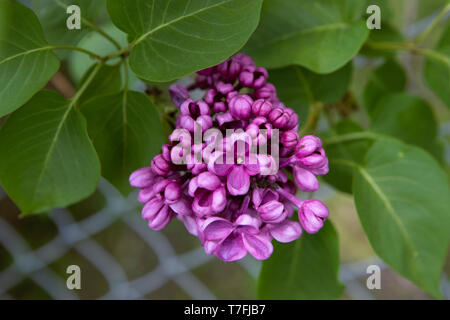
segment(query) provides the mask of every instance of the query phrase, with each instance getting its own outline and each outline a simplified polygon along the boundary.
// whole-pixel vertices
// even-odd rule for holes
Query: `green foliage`
[[[338,281],[339,259],[339,254],[338,237],[331,221],[327,221],[322,229],[317,234],[311,235],[304,233],[299,240],[289,243],[277,243],[274,247],[274,252],[271,258],[264,263],[261,271],[258,292],[258,298],[263,299],[333,299],[338,297],[343,293],[344,285]]]
[[[448,28],[439,43],[433,55],[428,57],[426,62],[425,73],[425,78],[427,82],[430,86],[446,105],[450,108],[450,28]]]
[[[424,74],[425,81],[444,104],[450,107],[450,28],[440,20],[450,9],[443,0],[420,2],[417,15],[423,17],[441,8],[441,12],[421,35],[413,39],[400,28],[404,25],[402,9],[408,5],[406,0],[264,0],[101,0],[36,0],[32,10],[12,0],[0,0],[0,184],[25,215],[44,212],[57,207],[65,207],[88,197],[96,189],[101,174],[125,196],[132,190],[127,179],[134,170],[148,165],[166,139],[165,129],[173,126],[175,107],[169,104],[167,84],[204,68],[216,65],[241,50],[251,55],[257,63],[271,69],[269,81],[275,85],[279,99],[299,114],[301,131],[321,136],[329,161],[330,172],[322,178],[340,191],[353,194],[360,221],[375,252],[396,271],[436,298],[441,298],[439,282],[450,238],[449,191],[447,175],[441,167],[443,150],[438,134],[438,119],[448,119],[448,110],[409,93],[410,75]],[[326,299],[339,297],[344,287],[338,280],[339,260],[338,235],[328,220],[316,235],[305,234],[297,241],[287,244],[276,244],[273,256],[263,263],[259,284],[259,297],[266,299]],[[76,95],[67,100],[55,92],[41,90],[60,67],[62,71],[76,84]],[[370,3],[382,6],[382,29],[369,32],[366,27],[366,8]],[[82,13],[82,29],[67,31],[66,26],[68,4],[80,5]],[[362,63],[374,65],[383,64],[370,72],[365,88],[357,89]],[[406,73],[399,61],[405,55],[414,54],[413,68]],[[435,40],[442,34],[435,48],[429,48],[428,35]],[[106,20],[96,26],[97,16],[102,14]],[[142,92],[146,87],[152,98]],[[359,54],[365,57],[353,60]]]
[[[91,32],[81,39],[81,40],[78,44],[79,47],[87,49],[101,56],[111,54],[117,51],[117,47],[107,39],[100,34],[95,32]],[[97,62],[90,57],[82,52],[74,51],[68,58],[69,62],[68,68],[71,76],[77,84],[89,68],[90,68]],[[105,32],[121,46],[127,46],[127,36],[110,22],[104,25],[100,28]],[[119,57],[106,61],[106,65],[115,65],[120,62]],[[133,82],[130,73],[130,84]]]
[[[347,142],[328,145],[325,146],[327,155],[329,159],[329,173],[323,177],[325,180],[339,190],[351,194],[352,192],[353,168],[348,166],[347,161],[359,164],[363,161],[364,157],[372,142],[369,140],[362,139]],[[336,125],[328,132],[323,136],[328,137],[339,136],[347,134],[352,134],[364,132],[364,129],[358,124],[349,120],[343,120]]]
[[[437,124],[431,108],[425,101],[409,94],[402,93],[385,95],[378,103],[373,113],[373,117],[370,129],[375,132],[393,136],[407,143],[421,147],[435,156],[439,161],[442,157],[442,149],[437,137]]]
[[[389,59],[382,65],[370,74],[369,80],[364,91],[364,105],[369,116],[373,116],[374,110],[378,102],[385,96],[392,93],[395,93],[404,91],[406,84],[406,75],[401,65],[393,59]]]
[[[92,144],[87,134],[86,123],[80,112],[74,108],[74,103],[65,99],[55,92],[47,91],[42,91],[16,112],[10,116],[0,130],[0,182],[10,197],[20,208],[23,214],[40,213],[55,207],[65,207],[86,197],[94,191],[100,179],[100,167],[98,159]]]
[[[356,55],[366,39],[369,33],[364,21],[360,19],[362,12],[365,12],[364,2],[359,0],[323,0],[309,1],[265,0],[263,6],[261,21],[255,33],[249,41],[244,50],[254,58],[256,62],[270,68],[283,67],[292,64],[298,64],[318,73],[330,73],[342,67]]]
[[[89,29],[99,12],[101,7],[99,3],[103,0],[33,0],[33,8],[41,24],[47,39],[51,44],[75,45],[91,30]],[[65,11],[69,5],[76,5],[80,7],[81,15],[81,29],[67,30],[66,22],[68,15]],[[58,52],[58,56],[63,58],[71,51],[66,51],[64,52]]]
[[[303,125],[308,115],[309,108],[315,103],[319,102],[324,104],[337,102],[343,97],[349,85],[352,70],[351,63],[328,75],[321,75],[298,66],[292,66],[279,69],[270,70],[270,76],[269,81],[273,83],[277,89],[277,94],[280,99],[287,106],[294,109],[298,114],[300,118],[300,125]]]
[[[121,68],[122,64],[118,64],[111,66],[107,65],[103,65],[100,69],[95,75],[92,81],[86,90],[84,91],[79,100],[80,102],[88,100],[91,98],[98,96],[98,93],[105,95],[112,93],[118,93],[121,89]],[[95,64],[90,67],[79,81],[78,88],[82,87],[85,82],[96,68],[98,66]]]
[[[436,298],[442,298],[439,288],[442,269],[448,247],[450,224],[449,208],[450,204],[450,195],[446,175],[437,162],[425,152],[416,147],[409,146],[394,140],[380,140],[375,143],[367,153],[364,164],[356,166],[353,189],[357,211],[364,229],[376,253],[398,272],[415,283],[424,290]]]
[[[211,1],[199,0],[195,1],[183,0],[172,1],[160,0],[107,0],[107,6],[109,15],[116,26],[128,34],[133,44],[130,59],[130,65],[132,69],[138,76],[150,81],[163,82],[175,79],[196,71],[219,63],[240,49],[257,26],[262,0],[215,0]]]
[[[132,189],[128,181],[130,173],[139,168],[150,165],[151,158],[160,151],[165,139],[159,117],[154,105],[145,94],[133,91],[124,91],[117,93],[96,97],[88,101],[80,107],[88,122],[88,131],[99,156],[102,166],[102,175],[120,190],[126,196]]]
[[[13,111],[22,105],[28,100],[47,83],[59,67],[59,62],[55,55],[51,52],[51,48],[46,41],[38,20],[31,10],[11,0],[5,0],[0,2],[0,11],[4,15],[0,21],[0,117],[5,115]]]

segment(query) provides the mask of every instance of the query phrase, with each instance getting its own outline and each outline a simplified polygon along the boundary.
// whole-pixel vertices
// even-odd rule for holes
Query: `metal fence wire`
[[[62,299],[78,299],[82,298],[117,299],[171,298],[170,292],[177,298],[200,299],[233,298],[233,289],[228,295],[222,296],[215,291],[227,281],[226,274],[217,279],[212,279],[193,272],[203,266],[212,269],[220,267],[226,272],[228,264],[220,262],[213,256],[207,255],[199,244],[183,253],[171,242],[171,238],[163,233],[150,230],[142,219],[133,194],[126,200],[110,185],[103,180],[99,186],[99,192],[104,196],[106,205],[100,210],[77,221],[79,215],[70,209],[57,209],[50,212],[43,221],[54,224],[56,231],[50,240],[35,248],[31,246],[25,236],[4,216],[0,214],[0,243],[11,257],[9,264],[0,270],[0,299],[25,298],[29,296],[18,295],[15,289],[25,280],[32,280],[33,286],[37,286],[46,294],[34,296],[39,298]],[[126,226],[128,234],[122,238],[136,237],[148,247],[147,257],[152,253],[152,259],[158,263],[150,267],[142,274],[132,278],[123,262],[112,254],[96,236],[111,228],[119,222]],[[92,266],[107,285],[107,289],[97,295],[83,295],[84,291],[92,289],[96,282],[84,281],[87,271],[81,266],[82,290],[69,290],[66,285],[67,274],[55,271],[54,263],[60,261],[66,268],[73,261],[66,257],[69,251],[74,251]],[[378,258],[374,258],[341,265],[340,278],[346,285],[346,297],[354,299],[375,299],[376,297],[365,285],[367,265],[377,264],[383,270],[388,269]],[[251,282],[257,279],[261,263],[249,257],[235,263],[240,267],[235,271],[242,279],[249,278]],[[176,289],[162,295],[157,294],[158,290],[170,283]],[[448,299],[450,295],[450,287],[445,277],[442,283]],[[249,294],[240,298],[254,298],[254,292]],[[241,290],[241,283],[237,281],[235,290]],[[139,262],[141,256],[131,257]],[[2,192],[1,197],[6,201],[6,195]],[[187,235],[179,235],[180,238],[191,236]],[[36,229],[42,221],[37,221]],[[184,292],[181,297],[178,292]]]
[[[140,217],[140,210],[133,194],[126,200],[107,181],[101,181],[96,197],[101,199],[104,205],[100,209],[84,200],[86,206],[57,209],[38,217],[19,219],[11,202],[0,187],[0,299],[42,298],[47,299],[149,299],[160,298],[211,299],[224,298],[228,299],[255,298],[256,280],[262,263],[250,257],[234,263],[223,263],[213,256],[207,255],[199,243],[178,225],[178,229],[169,225],[169,233],[151,231]],[[414,286],[396,275],[377,256],[369,259],[341,265],[340,278],[346,285],[344,298],[359,299],[427,297]],[[390,290],[401,288],[396,295],[382,294],[367,289],[365,282],[367,278],[366,267],[373,264],[379,265],[383,278],[386,273],[393,283],[380,291],[385,293]],[[66,283],[68,275],[65,271],[69,264],[81,264],[81,290],[68,290]],[[433,15],[407,28],[406,33],[411,37],[423,30],[434,17]],[[441,285],[445,298],[450,300],[450,281],[444,273]],[[450,127],[448,122],[440,128],[442,135],[449,135]],[[318,196],[323,200],[330,196],[330,190]],[[447,145],[446,158],[450,159],[450,151]],[[404,290],[412,290],[414,294],[405,294]]]

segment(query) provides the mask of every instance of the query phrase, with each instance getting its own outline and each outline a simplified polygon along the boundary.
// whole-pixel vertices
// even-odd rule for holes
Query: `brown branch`
[[[69,99],[73,97],[76,93],[76,89],[75,88],[71,82],[64,73],[60,70],[54,75],[50,81],[51,86],[53,87],[62,94],[65,98]]]

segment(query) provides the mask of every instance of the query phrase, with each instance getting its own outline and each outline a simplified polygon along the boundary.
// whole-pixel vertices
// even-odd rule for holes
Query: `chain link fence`
[[[125,299],[170,298],[169,294],[179,298],[198,299],[233,298],[234,295],[243,298],[255,298],[254,293],[248,291],[244,294],[235,295],[238,290],[247,290],[244,279],[255,283],[261,263],[250,257],[235,263],[223,263],[213,256],[207,255],[198,243],[188,250],[180,249],[179,245],[172,243],[172,235],[150,230],[142,219],[133,193],[128,200],[120,196],[114,188],[105,181],[101,181],[97,195],[102,194],[106,205],[100,210],[80,219],[80,213],[73,208],[53,210],[41,221],[33,221],[36,235],[44,225],[53,224],[55,228],[52,239],[34,248],[14,224],[27,220],[17,218],[12,221],[0,214],[0,244],[11,257],[9,264],[0,270],[0,299],[27,298],[14,289],[23,284],[24,280],[33,282],[26,287],[38,287],[46,293],[32,298],[69,299],[91,298],[102,299]],[[95,237],[118,223],[126,228],[126,234],[118,237],[117,242],[127,238],[136,237],[147,246],[146,258],[138,255],[130,258],[133,260],[151,260],[157,263],[138,276],[130,277],[130,271],[124,263],[105,248],[105,239]],[[360,299],[375,299],[377,296],[365,286],[367,265],[377,264],[383,271],[388,269],[377,257],[342,265],[340,274],[340,278],[347,286],[345,298]],[[66,280],[69,275],[62,272],[70,264],[77,264],[78,259],[72,260],[66,255],[72,251],[85,260],[81,265],[82,290],[69,290],[66,285]],[[235,281],[235,287],[230,289],[225,295],[216,291],[226,282]],[[178,242],[191,241],[191,236],[178,230],[175,232]],[[106,289],[98,293],[89,293],[102,281],[106,283]],[[170,283],[173,289],[160,295],[156,292]],[[443,284],[447,299],[450,295],[450,287],[445,277]],[[218,277],[214,269],[235,274],[228,280],[228,273]],[[55,261],[63,264],[59,271],[54,266]],[[202,267],[206,267],[203,273],[192,272]],[[91,280],[88,273],[95,273],[95,279]],[[2,201],[9,201],[2,191]],[[83,264],[89,264],[90,268],[85,268]],[[5,260],[5,253],[0,256]],[[254,290],[255,284],[249,285]],[[226,266],[239,265],[232,268]],[[82,293],[88,291],[87,296]]]
[[[107,181],[102,181],[95,195],[82,203],[66,209],[57,209],[41,216],[22,219],[18,217],[18,211],[0,187],[0,299],[173,299],[256,299],[256,282],[261,264],[250,256],[236,263],[225,263],[212,256],[206,254],[196,238],[190,236],[179,221],[173,222],[162,233],[150,230],[140,216],[140,208],[134,193],[126,200]],[[399,298],[428,298],[413,285],[397,275],[376,257],[342,264],[339,278],[347,285],[343,298],[354,299]],[[365,269],[374,263],[382,269],[382,290],[368,290],[365,284],[368,275]],[[67,276],[66,269],[71,264],[80,265],[82,290],[69,290],[66,285]],[[408,27],[406,34],[411,37],[421,32],[434,17],[430,17]],[[450,281],[445,273],[442,279],[442,290],[446,299],[450,299]],[[324,200],[333,195],[333,191],[326,188],[317,197]],[[441,126],[442,137],[450,134],[450,122]],[[445,158],[450,159],[450,150],[447,145]]]

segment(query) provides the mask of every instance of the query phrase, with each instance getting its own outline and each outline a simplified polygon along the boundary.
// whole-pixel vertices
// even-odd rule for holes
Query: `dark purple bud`
[[[203,115],[209,115],[210,113],[209,107],[207,103],[202,100],[196,101],[196,102],[191,99],[187,99],[187,100],[183,102],[180,106],[181,114],[184,115],[188,115],[195,119],[200,116]]]
[[[250,118],[253,101],[248,95],[239,95],[232,98],[229,103],[229,109],[232,116],[236,118],[245,120]]]
[[[286,131],[281,134],[281,142],[284,146],[288,147],[292,147],[296,146],[299,140],[299,136],[297,132],[298,131],[290,130],[288,131]]]
[[[161,154],[159,154],[155,156],[151,162],[151,168],[152,172],[159,175],[163,175],[163,176],[168,174],[170,170],[170,166],[169,162],[167,162]]]
[[[139,188],[145,188],[151,186],[155,177],[155,175],[152,171],[150,167],[146,167],[137,170],[132,173],[129,178],[129,183],[130,181],[131,186]]]
[[[301,138],[296,147],[296,157],[300,159],[302,158],[310,155],[318,149],[322,147],[322,143],[319,137],[308,135]]]
[[[319,231],[323,226],[324,221],[328,217],[329,213],[328,208],[319,200],[312,199],[304,201],[302,205],[299,209],[298,214],[299,220],[301,225],[306,232],[311,234]]]
[[[197,71],[197,74],[205,76],[209,76],[215,73],[217,69],[216,66],[212,66],[214,67],[207,68]]]
[[[270,83],[266,83],[266,84],[259,88],[255,90],[253,94],[254,98],[259,99],[266,99],[272,102],[276,102],[280,101],[278,100],[275,87]]]
[[[239,80],[240,82],[243,86],[256,89],[261,87],[265,84],[268,77],[268,73],[266,69],[261,67],[247,66],[241,72],[239,76]]]
[[[252,106],[252,111],[255,116],[266,116],[272,111],[273,107],[271,103],[267,100],[261,99],[259,99],[255,101]]]
[[[142,217],[148,221],[148,226],[154,230],[160,230],[166,226],[170,221],[174,215],[172,211],[168,206],[169,205],[164,204],[162,200],[154,197],[145,205],[142,211]]]
[[[176,202],[180,199],[181,195],[181,190],[180,186],[176,183],[174,182],[170,182],[166,187],[164,191],[164,196],[167,204],[172,204]]]
[[[189,93],[186,88],[180,85],[176,84],[172,84],[169,88],[169,92],[173,102],[178,108],[186,99],[190,98]]]
[[[278,107],[279,108],[275,108],[270,112],[268,117],[271,122],[275,128],[284,129],[285,129],[287,125],[289,122],[289,115],[285,110],[285,109]]]

